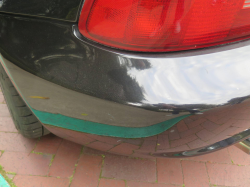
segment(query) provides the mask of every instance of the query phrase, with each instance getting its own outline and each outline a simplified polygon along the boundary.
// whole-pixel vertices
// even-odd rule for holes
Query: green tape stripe
[[[56,114],[40,111],[32,108],[22,95],[22,94],[17,86],[4,62],[0,54],[0,58],[15,86],[18,91],[28,106],[38,118],[42,123],[54,126],[72,130],[80,132],[88,133],[98,135],[126,138],[139,138],[153,136],[161,133],[165,131],[170,128],[181,120],[191,115],[185,115],[175,118],[149,126],[145,127],[127,127],[113,126],[105,124],[78,119],[66,116],[60,114]]]
[[[10,186],[1,174],[0,175],[0,187],[10,187]]]
[[[59,114],[54,114],[46,112],[39,111],[34,109],[32,109],[33,113],[37,116],[42,123],[63,128],[81,132],[99,135],[116,137],[127,138],[138,138],[147,137],[159,134],[165,131],[181,120],[189,116],[191,115],[186,115],[168,120],[151,126],[143,127],[128,127],[114,126],[88,121],[73,118]]]

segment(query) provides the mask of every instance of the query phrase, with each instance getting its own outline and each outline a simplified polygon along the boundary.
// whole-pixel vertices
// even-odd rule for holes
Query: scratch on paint
[[[108,113],[108,115],[112,117],[114,119],[115,119],[112,115]],[[112,120],[112,119],[111,118],[111,120]]]

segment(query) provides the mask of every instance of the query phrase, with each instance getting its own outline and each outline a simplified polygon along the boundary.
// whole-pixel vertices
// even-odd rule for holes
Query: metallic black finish
[[[15,18],[0,16],[1,29],[0,36],[0,50],[2,54],[12,62],[21,67],[27,71],[45,79],[74,90],[101,98],[123,103],[131,102],[136,103],[144,99],[142,89],[134,79],[127,74],[127,68],[121,64],[119,60],[115,54],[108,53],[102,50],[82,42],[73,35],[72,30],[72,25],[63,23],[54,22],[38,21],[33,19]],[[150,64],[144,60],[132,60],[129,68],[135,68],[141,70],[150,68]]]
[[[116,138],[91,134],[64,129],[57,127],[50,131],[61,137],[92,147],[91,143],[97,140],[103,143],[108,143],[117,146],[122,142],[134,145],[133,156],[174,156],[196,155],[210,151],[208,147],[215,146],[217,150],[248,137],[250,105],[250,73],[249,69],[250,49],[250,40],[233,44],[206,49],[171,53],[152,54],[125,52],[100,45],[90,41],[80,35],[75,24],[52,21],[47,21],[28,18],[13,17],[1,15],[0,20],[0,52],[5,61],[20,67],[23,72],[18,74],[18,68],[9,66],[10,70],[17,74],[14,78],[24,97],[32,108],[56,114],[61,114],[73,118],[116,126],[129,127],[135,127],[140,119],[140,128],[153,125],[157,122],[152,120],[146,126],[143,120],[151,118],[162,122],[170,116],[181,116],[185,114],[192,114],[171,128],[154,136],[134,139]],[[30,96],[39,94],[43,96],[50,95],[50,100],[41,100],[33,101]],[[93,114],[86,116],[76,116],[75,110]],[[98,112],[102,117],[96,117],[94,113],[100,105]],[[41,84],[47,89],[38,90]],[[26,79],[29,84],[22,83]],[[139,115],[132,111],[138,111]],[[33,73],[32,77],[28,72]]]
[[[80,9],[82,0],[0,0],[0,12],[12,13],[16,14],[34,16],[45,17],[70,21],[75,21],[77,20],[78,12]]]
[[[152,54],[152,55],[140,53],[127,53],[102,46],[91,42],[86,39],[78,40],[79,36],[74,26],[72,31],[72,24],[61,23],[57,22],[0,16],[0,51],[3,56],[23,69],[47,80],[74,90],[100,98],[144,108],[154,110],[177,113],[181,111],[187,111],[191,113],[195,113],[194,108],[199,111],[220,105],[229,104],[232,99],[247,97],[250,93],[249,89],[248,72],[249,47],[250,40],[243,42],[222,47],[203,50],[196,50],[187,52],[163,54]],[[236,65],[234,58],[240,57]]]

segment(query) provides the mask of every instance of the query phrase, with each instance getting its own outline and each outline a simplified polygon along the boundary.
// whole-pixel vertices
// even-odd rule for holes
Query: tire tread
[[[38,138],[44,135],[49,134],[49,131],[45,128],[43,126],[29,108],[20,96],[19,94],[13,85],[5,71],[1,65],[0,66],[0,77],[1,89],[3,93],[10,112],[17,130],[25,137],[30,138]]]

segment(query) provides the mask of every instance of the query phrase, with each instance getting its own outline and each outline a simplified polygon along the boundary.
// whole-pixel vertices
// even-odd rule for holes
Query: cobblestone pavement
[[[98,151],[80,145],[60,138],[52,134],[45,136],[40,139],[27,139],[21,136],[15,128],[4,100],[2,93],[0,92],[0,164],[13,180],[17,187],[116,187],[170,187],[181,186],[190,187],[229,186],[250,187],[250,156],[233,146],[214,153],[202,156],[184,159],[151,159],[131,158]]]

